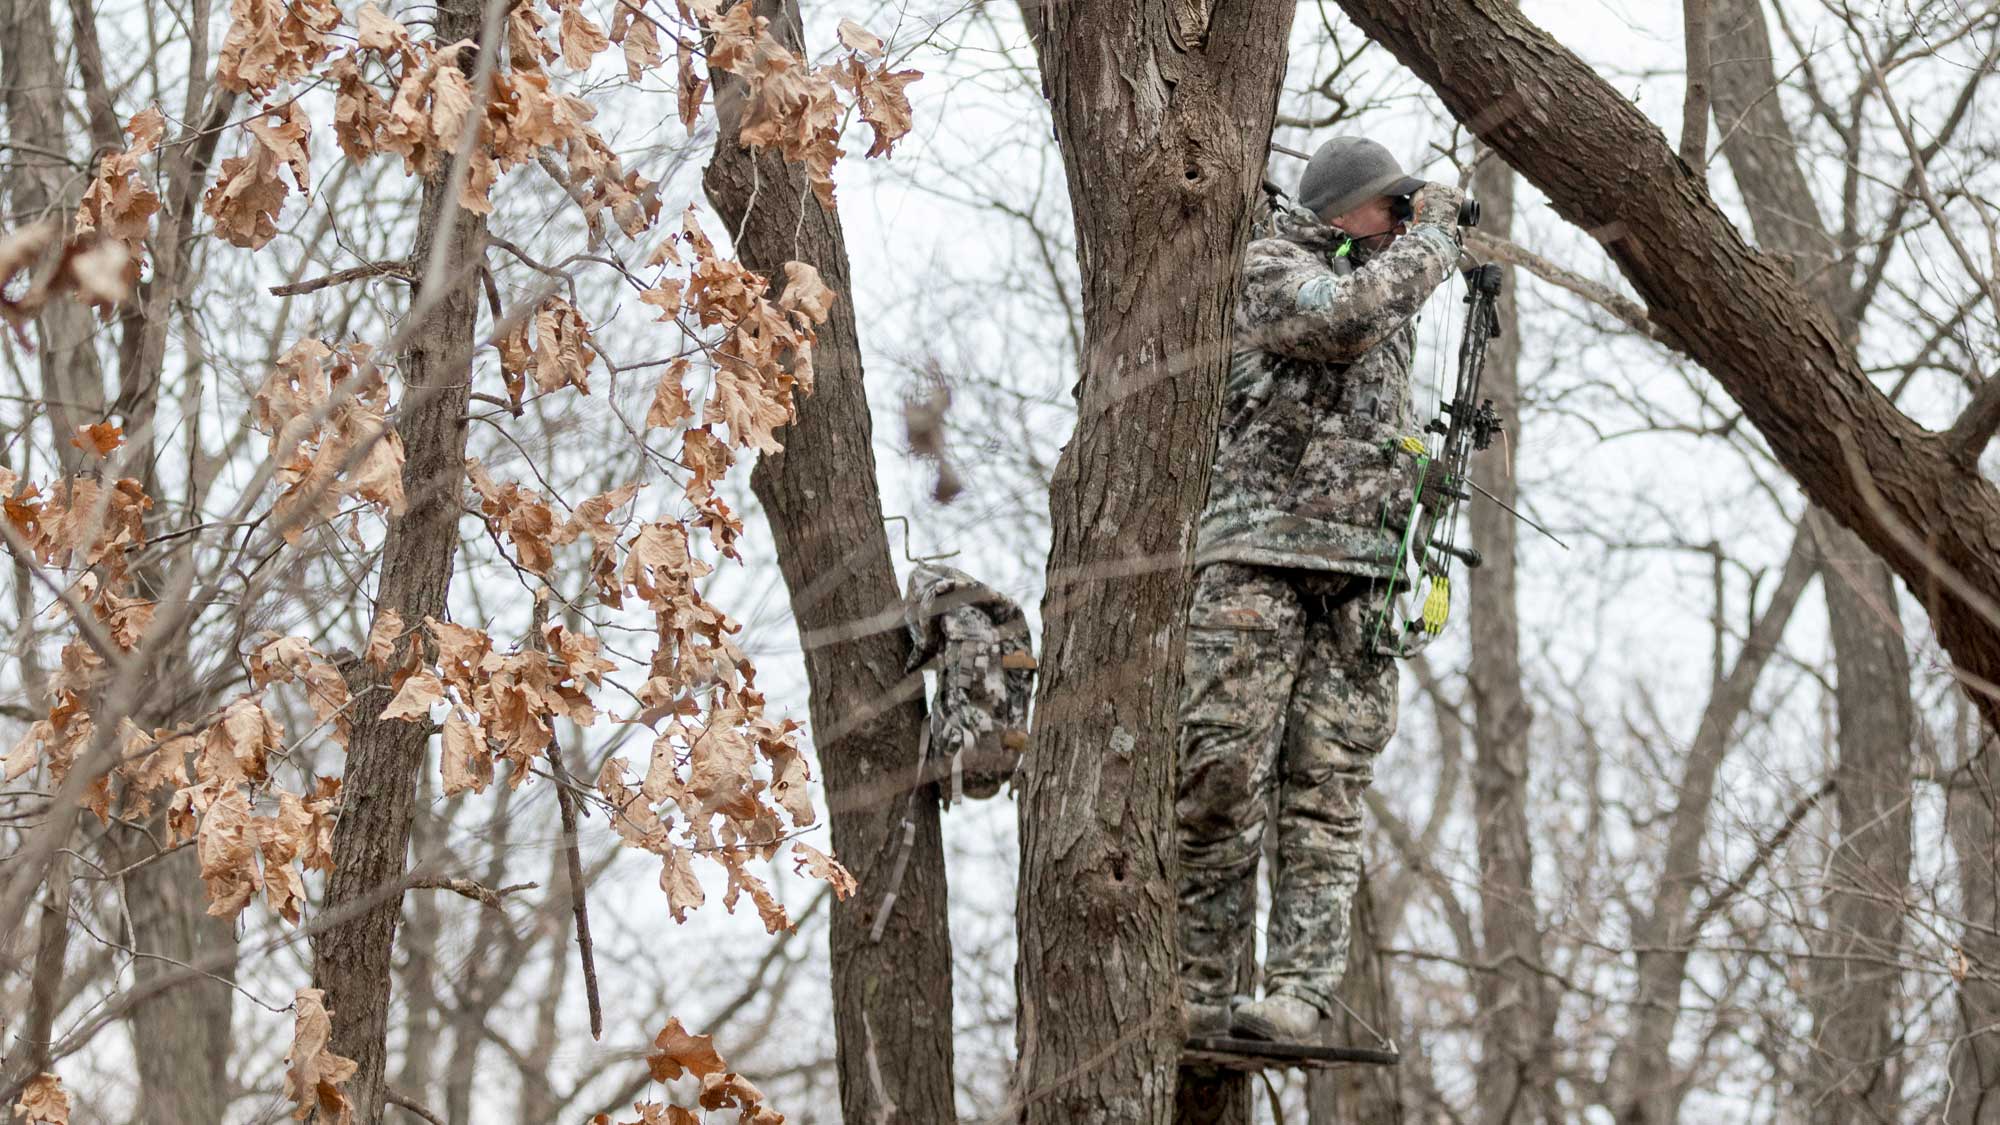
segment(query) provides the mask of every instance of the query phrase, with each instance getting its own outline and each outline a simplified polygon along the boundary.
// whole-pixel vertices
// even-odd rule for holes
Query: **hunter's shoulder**
[[[1324,270],[1327,266],[1319,254],[1293,240],[1280,235],[1253,239],[1246,248],[1243,261],[1245,273],[1262,273],[1299,268],[1314,268]]]

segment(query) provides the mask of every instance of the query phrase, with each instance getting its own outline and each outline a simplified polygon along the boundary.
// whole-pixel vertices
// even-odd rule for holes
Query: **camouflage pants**
[[[1191,1003],[1222,1003],[1239,990],[1238,971],[1252,945],[1256,875],[1271,798],[1276,797],[1276,882],[1267,934],[1266,993],[1289,993],[1329,1011],[1346,964],[1351,901],[1361,872],[1362,793],[1372,780],[1374,760],[1396,728],[1398,674],[1394,660],[1374,654],[1363,621],[1370,607],[1365,581],[1336,575],[1220,563],[1200,571],[1189,614],[1176,800],[1181,868],[1178,915],[1182,983]]]

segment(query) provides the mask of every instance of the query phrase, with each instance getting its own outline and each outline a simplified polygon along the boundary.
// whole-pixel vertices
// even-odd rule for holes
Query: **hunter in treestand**
[[[1395,532],[1383,525],[1384,503],[1409,487],[1392,447],[1413,426],[1410,381],[1417,310],[1460,260],[1460,191],[1407,176],[1384,146],[1347,136],[1321,145],[1300,179],[1297,208],[1275,202],[1245,254],[1234,345],[1210,493],[1196,542],[1197,579],[1189,611],[1177,789],[1180,963],[1190,1034],[1310,1042],[1319,1020],[1332,1009],[1348,953],[1350,908],[1361,870],[1362,793],[1397,722],[1397,668],[1370,640],[1370,585],[1394,580]],[[1278,836],[1263,1000],[1238,997],[1240,970],[1253,937],[1256,873],[1273,792]]]

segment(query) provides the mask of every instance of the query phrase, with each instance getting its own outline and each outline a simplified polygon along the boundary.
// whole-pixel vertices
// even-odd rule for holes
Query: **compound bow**
[[[1382,527],[1396,533],[1398,543],[1383,597],[1370,625],[1374,649],[1385,656],[1413,656],[1442,632],[1449,617],[1451,596],[1450,565],[1454,559],[1476,569],[1484,560],[1475,548],[1457,543],[1459,508],[1477,487],[1466,474],[1471,453],[1487,448],[1503,423],[1489,399],[1479,398],[1488,344],[1500,331],[1497,307],[1503,272],[1498,264],[1484,264],[1463,271],[1468,286],[1466,324],[1460,348],[1455,394],[1425,428],[1443,439],[1434,451],[1420,436],[1405,436],[1392,443],[1390,456],[1405,455],[1412,459],[1413,484],[1408,509],[1398,514],[1385,502]],[[1419,613],[1398,612],[1404,596],[1422,607]]]

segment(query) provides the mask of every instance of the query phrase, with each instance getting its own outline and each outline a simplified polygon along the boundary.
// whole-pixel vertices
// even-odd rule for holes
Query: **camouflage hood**
[[[1348,237],[1336,228],[1322,222],[1310,212],[1283,199],[1272,201],[1255,234],[1257,238],[1278,238],[1331,260]],[[1357,246],[1350,256],[1358,255],[1361,249]]]

